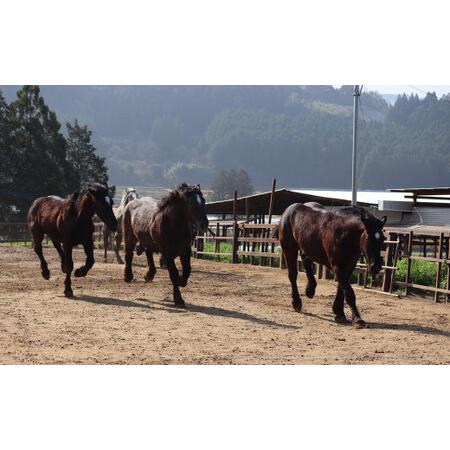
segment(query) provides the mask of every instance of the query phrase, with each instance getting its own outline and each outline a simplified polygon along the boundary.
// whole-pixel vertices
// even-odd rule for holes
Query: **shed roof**
[[[274,196],[273,215],[281,215],[288,206],[294,203],[317,202],[325,206],[346,206],[350,204],[349,199],[333,198],[294,190],[280,189],[275,191]],[[270,202],[271,191],[245,196],[237,199],[237,214],[241,215],[248,214],[268,214]],[[206,212],[209,214],[233,214],[233,199],[218,201],[206,203]],[[374,203],[357,202],[362,206],[369,206]]]
[[[414,195],[450,195],[450,187],[432,187],[428,188],[412,188],[394,189],[390,189],[391,192],[395,192],[410,193]]]

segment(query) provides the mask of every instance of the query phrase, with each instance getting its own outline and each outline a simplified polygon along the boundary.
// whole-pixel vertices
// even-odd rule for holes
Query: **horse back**
[[[50,239],[61,242],[66,235],[72,231],[76,218],[76,213],[74,207],[74,203],[72,199],[65,199],[55,196],[47,196],[36,199],[32,204],[28,212],[28,225],[32,233],[45,233]]]
[[[126,239],[128,239],[133,235],[139,242],[146,247],[151,247],[151,235],[150,230],[157,211],[157,204],[155,201],[148,199],[137,199],[129,202],[125,207],[122,213],[121,221],[122,223],[122,231]]]

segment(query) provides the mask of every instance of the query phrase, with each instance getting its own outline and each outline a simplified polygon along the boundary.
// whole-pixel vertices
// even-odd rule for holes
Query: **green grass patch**
[[[417,260],[411,260],[411,267],[410,278],[413,283],[428,286],[435,287],[437,264],[432,262]],[[395,276],[396,280],[404,282],[406,278],[407,266],[407,259],[399,260],[397,264],[398,269]],[[444,263],[441,268],[439,287],[446,288],[446,284],[448,268]]]

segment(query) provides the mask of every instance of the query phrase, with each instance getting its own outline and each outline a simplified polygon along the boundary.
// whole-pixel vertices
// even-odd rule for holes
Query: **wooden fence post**
[[[384,271],[382,285],[382,289],[384,292],[388,292],[390,288],[391,284],[391,279],[394,275],[394,271],[390,269],[385,269]],[[385,265],[389,267],[392,267],[393,261],[393,248],[391,244],[387,245],[386,263]],[[392,234],[393,233],[388,233],[388,241],[393,241]]]
[[[235,264],[238,262],[238,258],[237,254],[238,248],[238,235],[237,214],[237,191],[234,191],[233,204],[233,232],[232,259],[232,263]]]
[[[436,275],[435,288],[436,288],[434,298],[435,302],[439,302],[439,294],[438,290],[439,288],[442,263],[441,261],[443,252],[443,243],[444,237],[443,233],[440,233],[439,240],[438,258],[439,260],[437,263]]]
[[[406,272],[405,289],[405,296],[408,295],[409,290],[408,283],[410,282],[411,264],[411,259],[413,238],[413,233],[411,230],[409,233],[408,239],[407,256],[406,254],[407,260],[407,268]]]
[[[276,183],[276,179],[275,177],[272,181],[272,187],[269,206],[268,224],[271,224],[273,211],[275,197]],[[273,257],[269,257],[269,264],[271,268],[273,265]],[[266,237],[271,237],[271,232],[269,228],[266,235]],[[267,252],[269,248],[268,242],[265,246],[265,251]],[[274,247],[272,243],[271,246],[271,250],[273,254],[274,248]]]

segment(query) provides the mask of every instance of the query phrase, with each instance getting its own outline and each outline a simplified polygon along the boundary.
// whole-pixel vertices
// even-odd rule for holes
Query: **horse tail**
[[[277,225],[274,230],[272,236],[273,239],[275,239],[279,240],[279,225]]]

